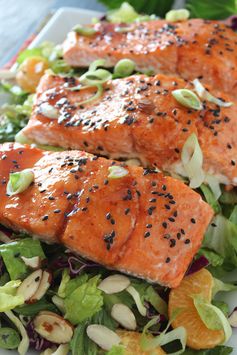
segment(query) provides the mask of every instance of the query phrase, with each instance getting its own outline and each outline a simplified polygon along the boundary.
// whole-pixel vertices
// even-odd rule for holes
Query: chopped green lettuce
[[[16,280],[14,281],[10,281],[3,286],[0,287],[0,312],[4,312],[13,309],[17,306],[24,304],[24,299],[22,295],[17,295],[17,288],[20,286],[21,282],[20,280]]]
[[[102,309],[103,303],[103,299],[102,292],[96,287],[100,279],[100,275],[97,275],[78,287],[70,294],[65,298],[65,309],[66,311],[65,318],[69,320],[74,325],[79,323],[91,317],[96,313]]]
[[[43,259],[45,259],[45,257],[40,241],[28,238],[26,238],[21,240],[12,242],[7,244],[0,245],[0,254],[2,257],[5,265],[10,276],[11,280],[21,279],[26,276],[29,269],[20,257],[23,256],[29,258],[36,256],[38,256]]]
[[[191,17],[201,18],[206,19],[219,19],[217,20],[225,19],[228,17],[237,13],[237,4],[235,0],[207,0],[209,1],[203,0],[186,0],[186,6],[189,11],[190,11]]]

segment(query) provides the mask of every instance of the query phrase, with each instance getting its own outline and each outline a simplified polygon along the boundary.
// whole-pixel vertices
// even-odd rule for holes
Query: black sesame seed
[[[190,242],[190,239],[185,239],[184,243],[187,244],[191,243]]]
[[[168,210],[172,209],[171,208],[169,205],[165,204],[165,208]]]
[[[55,208],[54,213],[56,213],[56,214],[61,212],[61,210],[60,209],[56,209]]]
[[[111,218],[111,214],[109,213],[106,214],[106,219],[109,220]]]
[[[169,241],[171,249],[172,248],[176,245],[176,240],[174,239],[170,239]]]
[[[231,160],[231,165],[233,166],[237,165],[236,164],[234,160]]]
[[[148,232],[146,232],[145,231],[144,238],[146,238],[150,237],[150,232],[146,231]]]
[[[173,217],[169,217],[168,220],[172,222],[175,222],[175,219]]]
[[[181,233],[178,232],[177,235],[177,239],[180,240],[181,238]]]
[[[125,210],[125,215],[127,215],[130,211],[129,207],[128,209],[127,207]]]
[[[42,221],[44,221],[48,220],[49,216],[48,218],[48,215],[46,215],[42,217]]]
[[[191,223],[195,224],[196,222],[197,221],[193,218],[191,218],[190,222],[191,220]]]
[[[168,223],[164,222],[163,221],[162,226],[166,229],[168,225],[166,224]]]
[[[146,228],[152,228],[152,224],[146,224]]]
[[[169,263],[171,261],[170,257],[167,257],[165,261],[167,263]]]
[[[184,236],[185,235],[185,231],[182,229],[181,228],[181,232]]]
[[[115,224],[115,220],[113,219],[111,219],[110,222],[113,226]]]

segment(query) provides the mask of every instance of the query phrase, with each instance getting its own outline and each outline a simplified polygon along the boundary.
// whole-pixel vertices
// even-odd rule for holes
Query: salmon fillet
[[[237,143],[236,139],[237,123],[237,104],[227,108],[221,108],[212,103],[206,103],[202,111],[192,110],[181,105],[172,97],[172,91],[181,88],[193,88],[192,84],[179,78],[159,74],[153,77],[148,77],[144,75],[136,75],[123,79],[117,79],[106,83],[103,95],[96,101],[92,101],[84,105],[77,104],[94,95],[95,89],[91,88],[73,92],[69,89],[79,84],[78,79],[47,75],[43,77],[38,88],[36,102],[30,121],[22,131],[27,137],[41,144],[48,144],[73,149],[78,149],[113,158],[139,158],[144,166],[155,166],[165,171],[174,172],[180,171],[181,167],[180,163],[182,147],[189,136],[193,133],[197,135],[204,157],[204,170],[210,174],[216,175],[221,183],[237,185]],[[50,119],[42,114],[42,106],[46,102],[58,110],[58,119]],[[229,97],[209,87],[211,93],[230,102]]]
[[[115,65],[117,61],[123,58],[129,58],[135,62],[138,70],[146,71],[152,69],[155,73],[174,74],[190,80],[199,77],[205,84],[209,84],[236,97],[237,79],[237,37],[236,33],[221,22],[198,19],[191,19],[191,20],[174,23],[170,23],[164,20],[157,20],[126,25],[127,32],[117,32],[123,25],[112,24],[104,22],[95,25],[91,25],[97,32],[91,37],[82,36],[75,32],[70,32],[64,43],[64,57],[69,65],[79,67],[88,67],[88,64],[99,58],[105,59],[108,67]]]
[[[175,287],[179,285],[191,261],[201,244],[204,233],[213,215],[211,207],[202,200],[201,196],[181,182],[151,170],[144,170],[139,167],[125,167],[128,175],[115,179],[108,178],[108,168],[114,165],[124,165],[80,151],[48,152],[15,143],[7,143],[0,146],[0,223],[17,231],[23,231],[48,242],[59,242],[79,254],[100,263],[109,268],[119,270],[170,287]],[[6,195],[6,186],[11,172],[20,171],[29,167],[34,173],[34,182],[22,193],[12,196]]]

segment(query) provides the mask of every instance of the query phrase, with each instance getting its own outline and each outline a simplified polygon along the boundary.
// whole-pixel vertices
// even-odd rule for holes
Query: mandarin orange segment
[[[169,318],[171,318],[173,313],[176,309],[180,309],[180,312],[172,323],[172,327],[175,328],[182,326],[187,330],[187,345],[194,349],[205,349],[212,348],[220,344],[224,341],[224,332],[221,330],[214,330],[208,329],[201,319],[194,305],[192,295],[197,294],[201,295],[207,302],[211,302],[213,282],[214,283],[212,275],[205,268],[193,274],[185,277],[177,288],[171,290],[169,298],[168,308],[169,314]]]
[[[149,351],[142,351],[141,347],[140,346],[140,341],[141,333],[136,332],[132,331],[118,330],[117,333],[121,339],[121,342],[125,348],[124,353],[124,355],[162,355],[166,354],[161,347],[157,347],[155,350]]]

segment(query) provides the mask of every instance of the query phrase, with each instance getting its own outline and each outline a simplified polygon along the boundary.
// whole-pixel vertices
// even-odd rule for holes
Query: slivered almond
[[[47,271],[43,271],[42,277],[38,288],[33,296],[30,298],[30,302],[35,302],[41,299],[45,294],[50,286],[52,279],[52,274]]]
[[[73,326],[67,321],[62,317],[55,313],[47,311],[42,311],[35,317],[33,323],[34,323],[35,331],[47,340],[57,344],[64,344],[68,343],[71,339],[73,335]]]
[[[43,272],[40,268],[39,270],[37,270],[32,273],[25,279],[23,281],[17,290],[17,295],[22,295],[24,298],[25,302],[29,301],[31,298],[36,292],[40,284]]]
[[[86,330],[88,337],[104,350],[109,351],[114,345],[118,345],[119,344],[121,340],[119,336],[114,332],[108,328],[102,325],[97,324],[93,324],[88,326]]]
[[[29,258],[22,256],[21,257],[21,258],[25,264],[27,266],[33,269],[36,269],[40,267],[41,265],[41,258],[38,256],[34,256],[36,257]]]
[[[98,288],[107,294],[112,294],[120,292],[124,290],[130,285],[130,281],[129,278],[123,275],[117,274],[109,276],[103,280],[102,281],[99,285]]]
[[[121,325],[126,329],[131,330],[135,330],[137,326],[136,321],[136,319],[133,313],[127,305],[121,304],[117,303],[119,304],[114,304],[111,311],[111,316]]]

